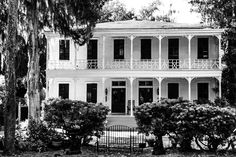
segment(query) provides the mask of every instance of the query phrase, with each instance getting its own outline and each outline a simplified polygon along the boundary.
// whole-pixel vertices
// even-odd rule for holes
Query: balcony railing
[[[94,60],[80,59],[75,62],[65,61],[51,61],[51,59],[48,63],[48,69],[77,69],[84,70],[91,69],[89,70],[98,69],[102,69],[123,70],[169,70],[190,69],[201,69],[206,70],[215,69],[219,69],[219,61],[216,59],[195,59],[191,60],[191,65],[189,64],[189,60],[187,59],[184,60],[178,59],[161,60],[161,68],[159,68],[159,60],[157,59],[140,60],[134,59],[131,65],[131,63],[130,59],[120,60],[107,61],[103,64],[103,60]]]

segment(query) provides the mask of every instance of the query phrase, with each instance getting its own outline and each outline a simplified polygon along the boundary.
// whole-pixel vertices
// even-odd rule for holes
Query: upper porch
[[[89,43],[82,46],[75,45],[71,39],[62,37],[55,33],[47,33],[48,43],[47,70],[63,69],[84,70],[129,70],[133,71],[142,70],[154,71],[161,70],[221,70],[222,65],[221,60],[223,53],[221,49],[221,37],[222,29],[214,29],[205,27],[198,25],[198,26],[169,23],[164,23],[153,21],[126,21],[122,22],[115,22],[98,24],[93,32],[94,36],[89,42]]]

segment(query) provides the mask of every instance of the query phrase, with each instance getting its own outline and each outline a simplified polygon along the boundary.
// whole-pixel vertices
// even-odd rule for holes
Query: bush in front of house
[[[50,128],[60,128],[66,131],[66,135],[69,139],[71,144],[70,149],[71,153],[81,153],[81,141],[83,137],[97,135],[95,136],[99,136],[103,131],[105,127],[104,124],[107,115],[109,111],[108,108],[100,104],[96,104],[79,101],[74,100],[62,99],[57,98],[53,99],[49,99],[47,102],[46,100],[45,111],[45,120]]]
[[[170,124],[169,118],[171,114],[170,107],[165,103],[158,102],[156,103],[147,103],[136,107],[136,112],[134,113],[135,117],[138,127],[139,132],[147,134],[152,134],[155,136],[155,140],[153,148],[153,155],[165,154],[165,150],[163,146],[163,142],[162,137],[167,134],[168,129],[167,129],[169,124]]]
[[[228,107],[221,108],[218,104],[213,103],[200,105],[201,104],[192,103],[185,101],[181,99],[174,100],[170,100],[166,99],[158,103],[146,104],[141,105],[136,108],[135,116],[137,123],[139,131],[140,132],[148,134],[152,134],[156,137],[154,146],[153,150],[153,154],[161,154],[165,153],[161,137],[167,134],[169,135],[171,141],[174,141],[171,146],[179,146],[182,151],[187,151],[192,150],[191,143],[195,139],[197,146],[201,149],[207,148],[207,150],[213,151],[217,151],[219,148],[219,146],[223,146],[227,143],[231,143],[227,140],[233,135],[233,132],[236,127],[235,109]]]

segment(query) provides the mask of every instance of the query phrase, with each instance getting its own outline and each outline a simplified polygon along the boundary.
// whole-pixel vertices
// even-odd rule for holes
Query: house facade
[[[172,99],[180,97],[191,101],[199,99],[208,99],[213,101],[217,96],[221,97],[221,84],[222,66],[221,59],[223,52],[221,49],[221,37],[222,29],[214,29],[200,25],[194,25],[148,21],[128,20],[130,21],[122,21],[97,24],[92,37],[88,44],[81,46],[74,44],[72,39],[63,37],[56,33],[50,32],[46,33],[48,46],[47,61],[47,97],[60,97],[96,103],[101,103],[108,106],[111,110],[110,115],[129,115],[133,116],[133,107],[146,102],[154,102],[164,98],[168,98]]]

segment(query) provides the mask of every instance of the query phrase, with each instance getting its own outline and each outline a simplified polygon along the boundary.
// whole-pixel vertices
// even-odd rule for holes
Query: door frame
[[[121,78],[119,79],[110,79],[110,84],[109,82],[110,85],[109,90],[108,94],[109,92],[109,98],[110,96],[109,103],[109,109],[111,109],[110,113],[112,114],[112,88],[121,88],[122,87],[123,88],[124,87],[126,91],[124,92],[126,92],[125,95],[126,96],[125,101],[125,113],[127,113],[127,99],[128,101],[127,97],[128,99],[127,88],[127,81],[128,83],[127,79],[123,79]],[[125,82],[125,86],[112,86],[112,82],[114,82],[115,81],[124,81]]]

